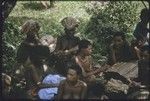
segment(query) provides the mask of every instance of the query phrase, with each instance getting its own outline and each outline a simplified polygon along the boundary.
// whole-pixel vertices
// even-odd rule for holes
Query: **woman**
[[[26,87],[27,97],[32,99],[36,94],[34,94],[33,90],[37,91],[33,88],[38,88],[41,83],[39,82],[43,79],[42,75],[44,74],[43,64],[49,57],[50,56],[49,53],[50,52],[48,47],[46,46],[42,46],[39,40],[39,35],[38,33],[40,28],[39,23],[33,20],[27,20],[22,26],[21,32],[27,35],[26,36],[25,40],[21,43],[17,52],[17,61],[20,66],[22,65],[24,68],[23,67],[24,72],[24,76],[26,80]]]

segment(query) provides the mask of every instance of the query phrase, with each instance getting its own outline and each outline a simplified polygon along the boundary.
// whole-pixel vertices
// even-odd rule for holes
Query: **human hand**
[[[141,86],[140,82],[138,82],[132,81],[130,84],[130,86],[140,87]]]

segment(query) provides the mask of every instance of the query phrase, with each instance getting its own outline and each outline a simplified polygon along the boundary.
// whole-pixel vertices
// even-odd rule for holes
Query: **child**
[[[106,68],[105,67],[103,71],[102,68],[98,69],[99,68],[94,68],[92,59],[91,55],[92,51],[92,45],[90,41],[84,39],[80,41],[79,44],[79,49],[76,56],[74,56],[73,60],[71,61],[73,61],[79,65],[82,70],[82,74],[83,78],[82,79],[87,83],[88,87],[88,94],[89,92],[89,91],[93,93],[96,96],[94,97],[99,96],[102,94],[103,86],[100,84],[104,81],[101,80],[101,78],[97,78],[97,76],[100,76],[95,74],[100,74],[100,72],[105,71]],[[96,90],[97,89],[99,90]]]
[[[82,72],[81,68],[77,65],[73,65],[69,67],[67,74],[67,79],[60,82],[60,84],[58,90],[58,100],[63,99],[84,99],[86,93],[86,89],[87,87],[86,83],[85,83],[79,79],[80,75]]]
[[[129,45],[126,40],[125,35],[124,33],[120,32],[116,32],[113,37],[113,42],[110,46],[110,49],[108,59],[108,64],[111,65],[115,64],[117,62],[125,62],[129,61],[133,59],[133,53]]]

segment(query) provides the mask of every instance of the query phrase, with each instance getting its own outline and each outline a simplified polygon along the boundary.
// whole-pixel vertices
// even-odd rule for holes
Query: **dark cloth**
[[[108,82],[111,78],[122,81],[124,84],[129,84],[129,81],[123,76],[116,72],[104,72],[104,77]]]
[[[71,37],[67,35],[63,35],[63,36],[58,37],[55,51],[63,50],[62,51],[68,50],[78,45],[78,44],[80,40],[78,37],[73,36]]]
[[[150,85],[150,67],[148,59],[147,61],[145,60],[139,60],[138,65],[138,79],[141,83],[142,84],[146,85]]]
[[[30,45],[25,42],[27,41],[25,41],[22,43],[21,44],[18,49],[17,54],[17,61],[18,63],[22,63],[22,64],[26,61],[29,56],[31,60],[31,61],[34,65],[38,67],[42,66],[43,62],[42,64],[42,59],[47,58],[48,59],[50,55],[50,52],[48,47],[46,46],[40,45],[30,46]]]
[[[139,22],[136,26],[136,27],[133,34],[136,39],[139,40],[143,38],[144,36],[146,38],[148,33],[150,30],[148,30],[147,25],[143,25],[142,22]]]
[[[115,52],[116,62],[127,62],[133,59],[134,59],[134,54],[131,48],[128,43],[125,43],[118,51],[116,54]],[[107,64],[112,65],[114,64],[113,61],[111,48],[108,52],[108,59]],[[113,46],[114,48],[116,47],[114,46]]]
[[[88,90],[87,88],[88,96],[93,96],[100,97],[104,92],[105,88],[104,87],[104,83],[103,85],[100,81],[96,81],[96,82],[91,83],[93,84],[88,85]]]
[[[17,61],[18,63],[22,63],[22,64],[26,61],[29,56],[31,56],[30,53],[33,48],[34,47],[28,44],[31,43],[32,43],[36,45],[40,42],[32,36],[30,37],[26,36],[28,37],[22,42],[17,51]]]

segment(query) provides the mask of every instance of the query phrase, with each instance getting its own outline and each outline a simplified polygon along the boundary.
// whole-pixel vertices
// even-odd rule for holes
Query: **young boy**
[[[83,81],[79,80],[79,77],[82,72],[81,68],[77,65],[73,65],[69,67],[67,74],[67,79],[60,82],[60,84],[58,90],[58,100],[65,99],[84,99],[86,92],[87,85]]]
[[[110,46],[110,49],[108,59],[108,64],[111,65],[115,64],[117,62],[125,62],[129,61],[133,59],[133,54],[134,54],[131,49],[131,48],[127,42],[125,36],[125,34],[121,32],[116,32],[113,37],[113,42]]]
[[[91,56],[92,50],[92,45],[90,41],[83,39],[85,40],[81,40],[79,43],[79,49],[76,56],[74,56],[73,60],[71,61],[73,61],[79,65],[82,70],[82,79],[87,83],[88,87],[88,94],[89,92],[89,91],[93,93],[94,93],[95,97],[98,96],[100,96],[103,91],[101,90],[103,90],[103,86],[101,84],[101,80],[99,77],[97,81],[96,75],[97,76],[96,74],[98,74],[103,71],[105,71],[106,68],[104,68],[104,70],[96,68],[94,68],[93,63]]]
[[[92,50],[92,44],[87,40],[81,40],[79,44],[79,49],[77,54],[74,59],[75,59],[75,62],[79,65],[82,70],[82,73],[83,77],[86,77],[89,73],[93,71],[92,62],[91,55],[90,57]],[[95,76],[91,74],[88,78],[85,78],[89,80],[87,81],[92,80],[92,78],[95,78]]]

